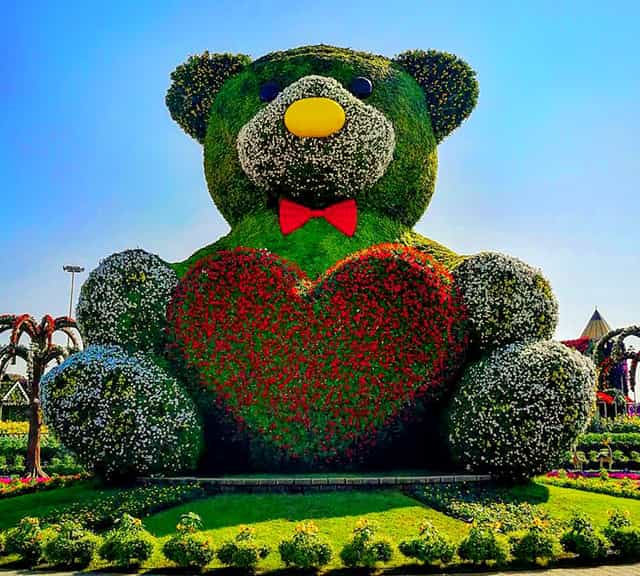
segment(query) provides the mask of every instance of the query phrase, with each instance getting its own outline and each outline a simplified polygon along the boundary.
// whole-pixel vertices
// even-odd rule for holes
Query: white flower
[[[326,198],[327,194],[343,198],[353,197],[355,193],[372,185],[383,175],[393,156],[395,137],[393,126],[380,110],[355,98],[336,79],[320,76],[307,76],[286,87],[274,101],[259,111],[240,131],[237,138],[237,146],[240,164],[249,178],[260,188],[277,192],[286,191],[294,200],[312,189],[316,199]],[[345,112],[346,120],[342,130],[325,138],[301,138],[291,133],[284,127],[283,120],[286,110],[292,102],[307,97],[326,97],[338,102]]]
[[[73,355],[58,367],[52,369],[42,380],[42,395],[43,407],[48,424],[66,447],[76,453],[78,460],[89,468],[102,472],[108,477],[123,474],[175,473],[194,465],[201,444],[199,419],[193,402],[179,384],[145,355],[141,353],[129,356],[118,346],[89,346],[84,352]]]

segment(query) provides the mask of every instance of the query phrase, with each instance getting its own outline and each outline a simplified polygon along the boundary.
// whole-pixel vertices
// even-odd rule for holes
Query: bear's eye
[[[280,88],[277,82],[273,81],[268,81],[260,87],[259,95],[261,102],[269,102],[275,99],[279,92],[280,92]]]
[[[371,80],[365,77],[357,77],[352,80],[350,87],[350,90],[354,96],[359,98],[364,99],[371,95],[373,88]]]

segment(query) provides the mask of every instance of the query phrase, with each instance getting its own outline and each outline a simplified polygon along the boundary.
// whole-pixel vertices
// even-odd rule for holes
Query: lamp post
[[[72,310],[74,290],[75,280],[75,274],[80,273],[84,271],[84,267],[80,266],[72,265],[63,265],[63,271],[71,273],[71,284],[69,306],[69,310],[68,317],[71,318],[72,316]],[[69,347],[69,336],[67,339],[67,347]]]

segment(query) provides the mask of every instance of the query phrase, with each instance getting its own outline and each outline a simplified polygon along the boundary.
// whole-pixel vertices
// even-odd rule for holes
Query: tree
[[[46,314],[39,323],[31,315],[0,315],[0,335],[10,331],[9,343],[0,348],[0,379],[10,361],[20,357],[27,365],[28,390],[30,409],[28,443],[25,475],[31,479],[47,477],[41,466],[40,453],[40,445],[42,421],[42,412],[40,402],[40,381],[49,364],[54,361],[59,364],[70,354],[81,350],[82,343],[76,322],[71,317],[61,317],[55,318]],[[66,347],[53,343],[53,337],[56,332],[65,333],[68,339]],[[23,334],[29,337],[29,346],[19,344]]]

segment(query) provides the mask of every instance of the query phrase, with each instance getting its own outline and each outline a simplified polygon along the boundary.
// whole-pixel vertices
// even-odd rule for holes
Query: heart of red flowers
[[[410,411],[417,401],[442,392],[453,373],[461,366],[467,345],[465,313],[449,272],[430,257],[416,249],[397,244],[385,244],[353,254],[312,282],[295,264],[266,251],[243,248],[218,253],[200,260],[182,279],[175,291],[168,312],[170,340],[188,366],[197,372],[202,383],[249,434],[291,458],[314,462],[359,458],[373,445],[376,434]]]

